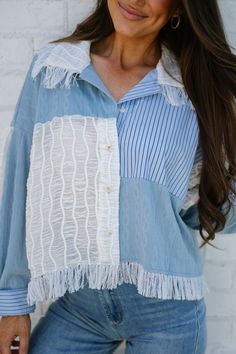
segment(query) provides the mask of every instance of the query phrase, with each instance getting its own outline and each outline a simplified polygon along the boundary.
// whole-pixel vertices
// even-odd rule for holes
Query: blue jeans
[[[46,313],[34,328],[31,334],[29,348],[29,354],[56,354],[60,353],[67,354],[104,354],[113,353],[124,339],[126,343],[125,354],[205,354],[207,338],[206,319],[206,309],[204,297],[200,300],[165,300],[154,298],[148,298],[138,294],[136,287],[131,284],[124,283],[113,289],[96,290],[86,287],[74,293],[67,293],[50,304]]]

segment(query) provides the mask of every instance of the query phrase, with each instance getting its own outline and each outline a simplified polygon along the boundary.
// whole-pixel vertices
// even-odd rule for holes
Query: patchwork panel
[[[87,262],[87,264],[100,263],[118,264],[119,260],[118,217],[120,179],[119,174],[119,157],[118,142],[115,118],[105,119],[74,115],[72,116],[54,117],[50,122],[36,124],[34,129],[32,147],[30,158],[31,163],[27,185],[28,190],[26,211],[27,249],[27,254],[31,271],[32,277],[62,268],[66,268],[70,265]]]

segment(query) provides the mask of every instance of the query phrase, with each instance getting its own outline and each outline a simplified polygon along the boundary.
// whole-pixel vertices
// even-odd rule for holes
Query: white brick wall
[[[15,106],[17,98],[33,53],[43,43],[67,35],[74,29],[76,24],[89,13],[94,5],[94,0],[0,0],[0,132],[9,125]],[[208,329],[208,347],[207,354],[236,354],[236,235],[222,235],[215,238],[214,245],[223,249],[222,251],[214,249],[208,246],[204,248],[203,253],[205,260],[205,272],[211,291],[206,297]],[[236,0],[219,0],[229,40],[236,48]],[[32,319],[33,327],[46,308],[38,308]]]

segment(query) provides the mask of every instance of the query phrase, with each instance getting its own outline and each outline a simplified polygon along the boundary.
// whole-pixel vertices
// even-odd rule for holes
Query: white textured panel
[[[75,79],[73,76],[74,73],[80,73],[90,62],[90,49],[91,41],[83,41],[75,44],[69,43],[53,44],[49,43],[44,45],[39,49],[37,58],[33,67],[32,72],[32,77],[35,78],[39,73],[43,67],[46,67],[46,74],[44,78],[44,83],[45,87],[49,88],[53,88],[59,84],[63,87],[62,82],[65,78],[64,86],[69,89],[71,81]]]
[[[202,161],[200,161],[193,166],[189,181],[188,190],[186,197],[184,202],[183,209],[187,209],[198,202],[199,196],[199,190],[200,178],[202,166]]]
[[[44,123],[37,123],[34,130],[31,154],[31,163],[27,185],[28,192],[27,197],[26,217],[27,221],[27,254],[32,277],[36,277],[42,274],[80,263],[92,264],[103,263],[117,264],[119,259],[118,224],[119,180],[119,154],[115,118],[106,119],[86,117],[78,115],[54,117],[52,121]]]

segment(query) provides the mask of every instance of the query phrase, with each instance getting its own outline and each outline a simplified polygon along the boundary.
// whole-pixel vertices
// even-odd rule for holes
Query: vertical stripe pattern
[[[198,133],[199,129],[195,111],[191,110],[188,105],[173,106],[169,104],[164,96],[152,93],[150,85],[148,97],[141,97],[128,101],[124,99],[120,102],[123,109],[119,113],[117,120],[117,125],[120,147],[120,165],[121,177],[136,178],[142,178],[165,186],[174,195],[183,200],[187,192],[189,178],[193,164],[198,142]],[[139,84],[134,90],[137,97],[142,91],[142,85]]]

